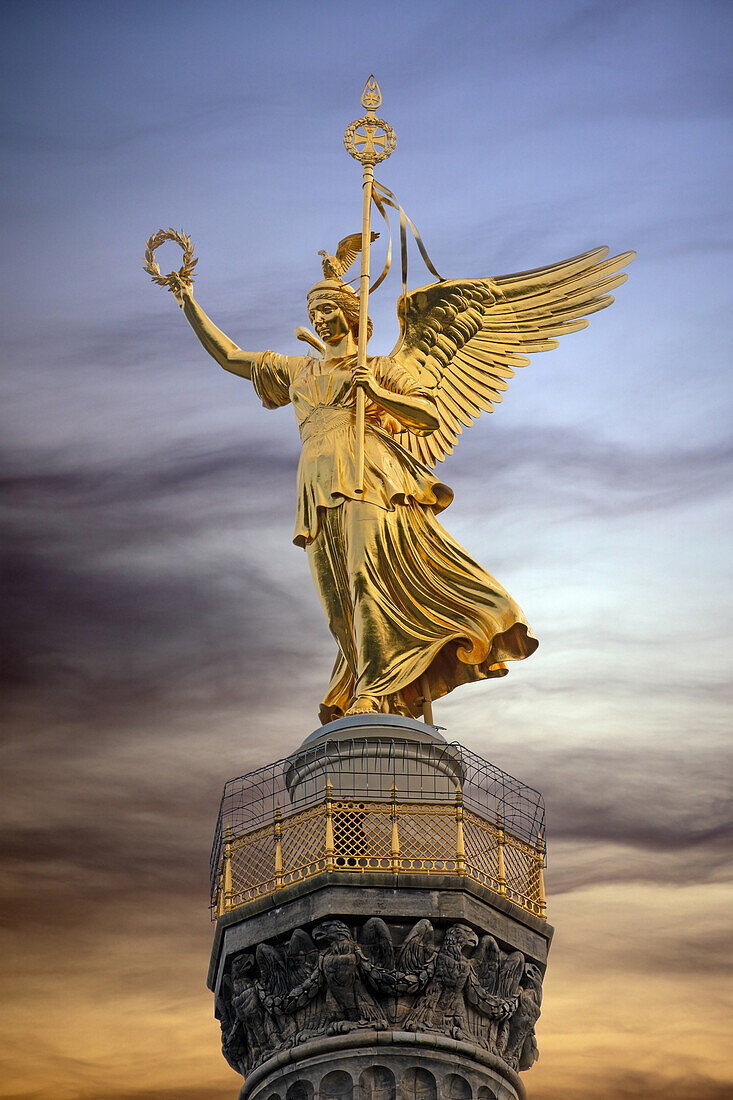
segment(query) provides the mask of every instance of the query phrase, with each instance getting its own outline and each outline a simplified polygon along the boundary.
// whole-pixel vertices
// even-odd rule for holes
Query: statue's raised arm
[[[261,354],[244,351],[214,324],[194,298],[192,288],[195,267],[198,261],[195,257],[190,237],[186,233],[169,228],[159,231],[147,240],[143,266],[155,283],[164,287],[172,293],[205,350],[226,370],[241,377],[251,379],[253,369],[261,358]],[[155,259],[155,252],[166,240],[176,243],[183,249],[183,264],[179,270],[163,276]]]
[[[243,350],[214,324],[194,298],[191,285],[181,280],[177,288],[173,292],[185,316],[203,347],[223,369],[244,378],[251,379],[253,369],[259,358],[259,354]]]

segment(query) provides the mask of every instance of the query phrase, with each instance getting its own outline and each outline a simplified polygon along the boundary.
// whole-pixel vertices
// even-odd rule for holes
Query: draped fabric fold
[[[308,548],[312,576],[340,650],[320,712],[323,723],[344,714],[356,695],[369,695],[383,700],[389,711],[419,718],[422,712],[423,674],[428,676],[432,698],[437,700],[461,684],[507,675],[506,661],[523,659],[533,653],[538,644],[518,606],[496,580],[475,562],[437,521],[432,510],[410,500],[391,511],[349,500],[325,514],[319,539]]]
[[[352,379],[353,356],[327,362],[306,357],[286,357],[267,352],[252,372],[252,382],[264,405],[270,409],[293,403],[303,447],[298,475],[298,505],[294,542],[306,548],[313,580],[340,653],[320,712],[323,722],[343,714],[359,695],[374,698],[384,709],[416,717],[422,712],[422,675],[427,674],[433,700],[464,683],[506,675],[506,661],[524,659],[538,647],[521,610],[496,580],[471,558],[438,522],[435,515],[451,503],[453,492],[394,438],[404,427],[372,400],[367,402],[365,441],[365,494],[355,493],[355,397]],[[395,392],[424,396],[426,391],[393,359],[379,356],[368,360],[380,385]]]

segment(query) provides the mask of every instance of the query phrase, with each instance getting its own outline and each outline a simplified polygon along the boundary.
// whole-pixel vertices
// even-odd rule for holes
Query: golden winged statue
[[[586,316],[613,303],[612,291],[627,279],[622,269],[635,257],[633,251],[609,258],[607,248],[601,248],[541,269],[496,277],[439,281],[402,296],[398,307],[402,341],[390,356],[368,356],[363,367],[356,366],[360,299],[333,268],[307,292],[308,312],[325,354],[299,356],[245,352],[215,326],[194,299],[190,283],[179,278],[173,292],[203,346],[223,368],[250,381],[267,410],[292,404],[302,443],[294,542],[307,552],[312,577],[339,652],[319,714],[324,722],[345,714],[387,712],[416,717],[423,713],[425,700],[439,698],[464,683],[506,675],[506,662],[527,658],[538,646],[521,610],[499,583],[467,554],[435,518],[451,503],[453,492],[432,469],[450,453],[463,429],[499,402],[517,367],[528,364],[527,355],[557,347],[557,337],[587,326]],[[364,491],[357,493],[355,406],[356,386],[365,388]],[[355,247],[356,235],[341,242],[342,264]]]

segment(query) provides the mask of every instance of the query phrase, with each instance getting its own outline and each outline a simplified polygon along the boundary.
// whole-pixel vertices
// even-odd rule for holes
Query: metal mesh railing
[[[493,821],[499,814],[507,832],[533,846],[544,832],[544,805],[540,793],[456,743],[432,744],[406,740],[367,737],[350,740],[328,741],[305,747],[288,757],[229,781],[224,787],[211,854],[212,880],[220,864],[224,837],[248,834],[262,825],[273,825],[278,807],[284,816],[323,801],[326,777],[331,779],[335,796],[344,799],[391,800],[393,789],[399,802],[441,803],[451,799],[457,782],[461,787],[464,806]]]
[[[529,912],[544,918],[544,807],[539,794],[455,744],[438,746],[364,739],[316,746],[226,784],[212,850],[212,907],[217,915],[305,879],[333,871],[390,872],[401,875],[451,873],[463,874],[508,898]]]

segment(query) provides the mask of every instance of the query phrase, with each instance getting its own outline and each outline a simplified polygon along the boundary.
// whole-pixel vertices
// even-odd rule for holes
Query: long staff
[[[375,111],[381,105],[381,91],[372,73],[364,88],[361,101],[368,114],[350,124],[344,135],[344,143],[348,153],[363,164],[363,199],[359,328],[357,351],[357,368],[366,366],[367,355],[367,327],[370,274],[370,250],[371,234],[370,221],[374,165],[386,159],[394,151],[396,140],[393,129],[383,120],[376,117]],[[361,495],[364,490],[365,390],[360,384],[356,393],[356,480],[355,491]]]

